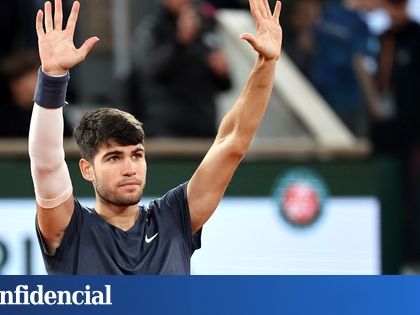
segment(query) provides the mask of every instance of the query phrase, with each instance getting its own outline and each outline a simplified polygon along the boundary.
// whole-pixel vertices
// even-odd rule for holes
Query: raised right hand
[[[282,42],[282,29],[279,23],[279,19],[281,11],[281,2],[277,1],[273,12],[272,14],[267,0],[249,0],[251,12],[258,32],[254,35],[247,33],[243,33],[239,37],[249,42],[250,44],[259,55],[267,60],[276,60],[280,57]]]
[[[51,2],[47,1],[44,6],[45,18],[45,30],[44,32],[43,23],[44,13],[39,9],[36,18],[36,28],[38,40],[39,51],[43,72],[49,75],[56,76],[64,74],[77,64],[84,60],[87,55],[100,38],[92,37],[86,40],[82,46],[78,49],[74,46],[73,39],[77,20],[80,7],[80,3],[76,0],[73,4],[66,28],[62,30],[62,23],[63,17],[61,0],[55,0],[55,13],[53,18]]]

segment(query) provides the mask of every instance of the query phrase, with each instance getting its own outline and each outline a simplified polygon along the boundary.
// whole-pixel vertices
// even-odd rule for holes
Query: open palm
[[[46,2],[44,8],[45,14],[45,32],[42,24],[43,24],[44,13],[40,10],[37,15],[36,22],[36,28],[38,37],[39,53],[41,60],[43,70],[46,74],[53,75],[60,75],[65,73],[83,60],[99,39],[95,37],[90,38],[78,49],[74,46],[73,39],[80,6],[79,2],[74,2],[67,24],[66,28],[62,30],[62,21],[63,17],[61,0],[55,0],[55,13],[53,19],[52,10],[52,6],[50,2]]]
[[[282,31],[279,20],[281,9],[281,2],[277,0],[274,11],[272,14],[267,0],[249,0],[252,15],[256,25],[257,31],[255,35],[248,33],[241,34],[241,38],[247,40],[258,53],[267,60],[278,59],[280,55],[282,40]]]

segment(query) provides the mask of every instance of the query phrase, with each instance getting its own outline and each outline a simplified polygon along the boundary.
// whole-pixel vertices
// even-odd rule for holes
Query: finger
[[[268,5],[267,0],[257,0],[258,7],[261,15],[264,17],[272,16]],[[268,6],[268,11],[267,9]]]
[[[97,37],[92,37],[88,39],[84,42],[84,43],[78,50],[82,57],[82,59],[86,59],[85,58],[99,40],[99,38]]]
[[[282,5],[280,1],[276,1],[275,9],[274,10],[273,17],[275,17],[277,19],[281,18],[280,17],[280,16]]]
[[[257,3],[258,0],[249,0],[250,7],[251,13],[254,17],[254,18],[258,20],[259,19],[262,17],[258,6]]]
[[[43,27],[43,14],[42,10],[40,10],[37,12],[36,19],[36,30],[38,38],[39,40],[45,33]]]
[[[55,0],[55,4],[54,21],[54,28],[57,30],[62,30],[62,21],[63,17],[62,8],[62,4],[61,0]]]
[[[249,33],[242,33],[240,36],[241,39],[245,40],[252,46],[254,50],[258,51],[258,44],[256,39],[255,36]]]
[[[52,9],[52,7],[51,2],[47,1],[44,5],[45,19],[44,17],[45,25],[45,31],[48,32],[52,31],[53,29]]]
[[[262,0],[264,3],[265,13],[266,11],[267,16],[270,16],[271,14],[271,10],[269,5],[268,0]]]
[[[80,7],[80,3],[77,1],[76,0],[73,4],[71,12],[67,22],[66,31],[67,31],[73,36],[74,34],[77,21]]]

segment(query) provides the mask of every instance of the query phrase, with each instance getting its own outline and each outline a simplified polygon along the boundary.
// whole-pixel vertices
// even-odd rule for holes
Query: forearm
[[[266,60],[259,56],[238,99],[222,121],[216,140],[222,141],[227,138],[235,138],[234,140],[238,145],[246,151],[262,119],[267,108],[272,89],[276,66],[276,59]]]
[[[379,119],[382,117],[382,111],[380,105],[380,99],[378,91],[375,86],[373,77],[366,69],[364,63],[364,57],[358,54],[353,61],[356,74],[360,83],[360,86],[363,92],[368,109],[370,113],[374,118]]]
[[[31,119],[28,146],[31,165],[31,170],[37,201],[40,206],[44,208],[54,208],[66,200],[72,194],[72,187],[68,170],[64,159],[63,136],[64,127],[63,114],[63,109],[57,104],[56,108],[45,108],[35,103]],[[39,83],[36,92],[45,91],[46,86]],[[54,98],[49,97],[52,101]],[[35,99],[37,102],[37,95]]]

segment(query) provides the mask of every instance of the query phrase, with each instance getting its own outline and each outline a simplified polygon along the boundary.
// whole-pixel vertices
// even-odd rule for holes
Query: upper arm
[[[50,254],[54,254],[56,249],[60,246],[63,237],[67,227],[68,226],[74,211],[74,198],[71,194],[64,202],[56,207],[52,208],[46,208],[42,207],[37,203],[37,219],[38,225],[44,241],[48,247],[48,251]]]
[[[193,234],[200,229],[205,222],[209,219],[217,207],[235,171],[243,156],[242,150],[236,150],[233,139],[227,138],[222,141],[217,139],[210,149],[201,163],[188,183],[187,192],[188,202],[191,220],[192,232]]]
[[[37,206],[37,220],[40,231],[50,254],[54,253],[56,248],[60,245],[63,236],[72,216],[74,209],[74,204],[73,189],[68,169],[64,159],[55,157],[50,151],[49,162],[31,158],[31,172],[33,180]]]

